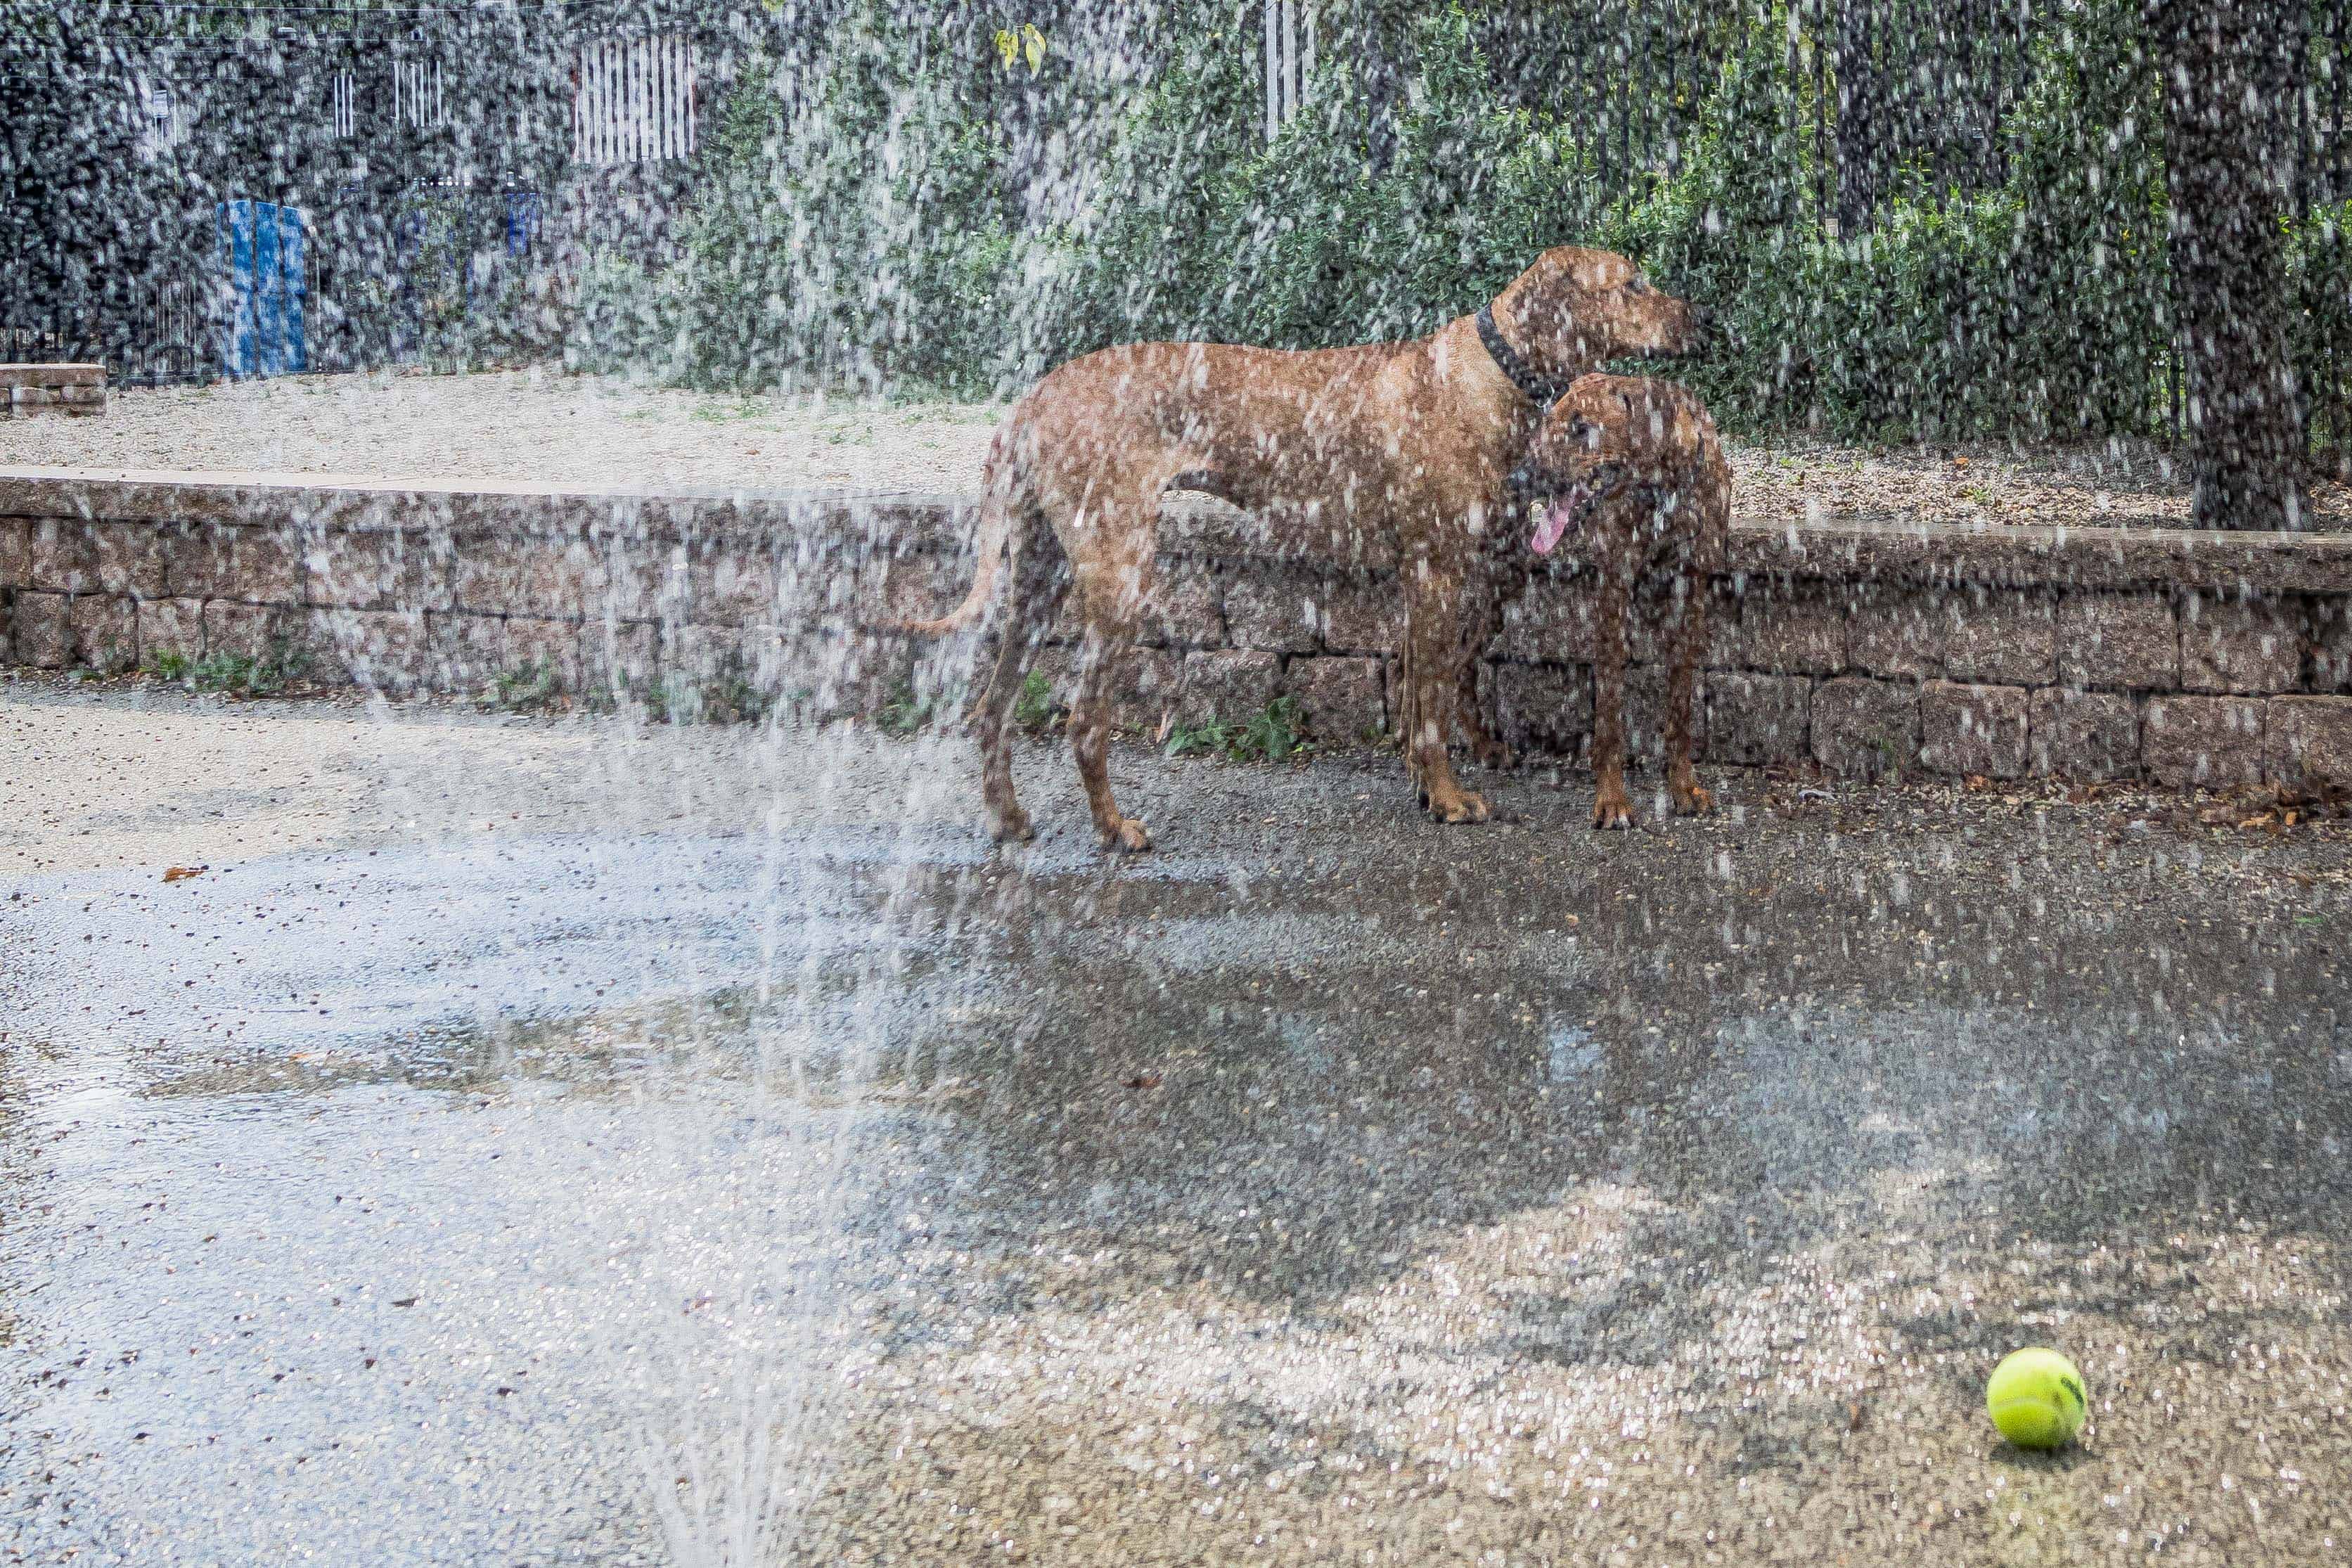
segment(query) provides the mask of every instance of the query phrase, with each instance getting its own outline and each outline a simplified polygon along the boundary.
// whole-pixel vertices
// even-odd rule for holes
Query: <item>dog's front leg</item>
[[[1686,567],[1675,576],[1672,590],[1677,598],[1664,721],[1668,793],[1677,815],[1698,816],[1711,809],[1713,797],[1698,782],[1693,763],[1693,723],[1696,672],[1706,644],[1706,599],[1712,586],[1707,574]]]
[[[1460,572],[1444,570],[1424,558],[1409,563],[1405,572],[1407,621],[1400,736],[1419,796],[1435,819],[1449,824],[1486,822],[1490,813],[1479,795],[1463,790],[1452,772],[1448,751],[1460,681],[1456,662],[1462,645]]]
[[[1604,568],[1600,578],[1594,657],[1594,720],[1592,755],[1597,792],[1591,825],[1597,829],[1626,829],[1633,825],[1633,807],[1624,784],[1625,735],[1623,712],[1631,586],[1624,573],[1612,564]]]

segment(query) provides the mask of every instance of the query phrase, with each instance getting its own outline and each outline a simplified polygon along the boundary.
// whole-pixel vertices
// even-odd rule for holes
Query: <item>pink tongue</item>
[[[1538,555],[1549,555],[1556,546],[1572,520],[1575,505],[1571,499],[1561,499],[1553,504],[1538,525],[1531,540],[1531,548]]]

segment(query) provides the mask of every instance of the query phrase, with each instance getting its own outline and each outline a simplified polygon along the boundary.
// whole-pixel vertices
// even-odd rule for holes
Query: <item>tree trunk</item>
[[[2305,527],[2299,405],[2286,341],[2287,296],[2279,226],[2294,145],[2286,119],[2303,73],[2279,0],[2149,0],[2148,15],[2165,83],[2170,262],[2176,328],[2184,357],[2197,526],[2279,531]]]
[[[1843,0],[1838,12],[1835,33],[1837,187],[1836,215],[1841,234],[1849,237],[1865,232],[1872,224],[1879,197],[1880,161],[1879,139],[1884,130],[1882,79],[1874,57],[1876,0]]]
[[[1361,129],[1370,173],[1376,178],[1386,174],[1393,161],[1397,142],[1397,107],[1403,91],[1399,63],[1406,47],[1412,7],[1396,5],[1395,0],[1351,0],[1343,26],[1346,31],[1329,39],[1325,47],[1344,49],[1353,60],[1366,120]]]

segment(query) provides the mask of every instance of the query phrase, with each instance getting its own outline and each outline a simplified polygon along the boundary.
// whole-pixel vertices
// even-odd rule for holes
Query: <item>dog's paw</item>
[[[1622,793],[1601,795],[1596,801],[1592,819],[1592,827],[1597,830],[1629,830],[1634,826],[1634,813],[1631,800]]]
[[[1711,793],[1696,784],[1672,786],[1670,790],[1675,813],[1680,816],[1694,816],[1706,814],[1712,811],[1714,804]]]
[[[992,818],[988,829],[992,840],[1000,844],[1030,841],[1034,836],[1034,831],[1028,815],[1018,807]]]
[[[1101,832],[1101,847],[1111,853],[1146,853],[1152,847],[1144,824],[1135,818],[1118,818],[1115,826]]]
[[[1490,811],[1481,795],[1471,792],[1455,792],[1450,795],[1430,798],[1429,810],[1435,819],[1447,825],[1481,824],[1489,820]]]

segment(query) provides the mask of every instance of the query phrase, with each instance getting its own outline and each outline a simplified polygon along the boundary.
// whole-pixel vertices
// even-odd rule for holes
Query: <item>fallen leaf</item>
[[[1964,776],[1963,784],[1965,789],[1970,792],[1980,792],[1991,788],[1991,780],[1985,775],[1971,773]]]
[[[166,868],[162,877],[162,880],[166,883],[173,883],[197,877],[209,868],[205,866],[190,867],[173,866]]]
[[[1154,1073],[1143,1073],[1131,1078],[1126,1080],[1125,1087],[1130,1089],[1146,1089],[1159,1088],[1162,1081],[1161,1074]]]
[[[418,1298],[413,1296],[409,1298],[393,1300],[391,1304],[397,1308],[404,1308],[413,1307],[416,1302]]]

